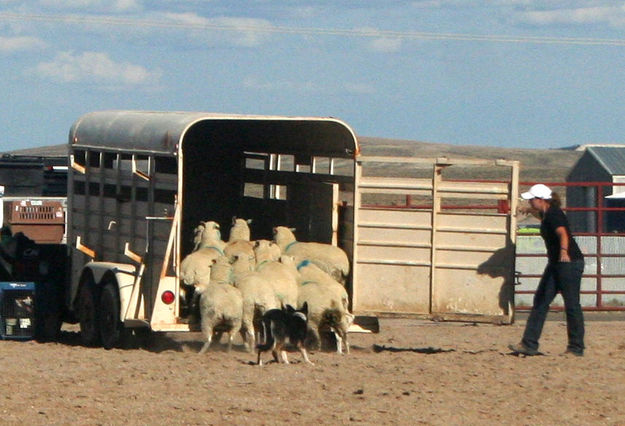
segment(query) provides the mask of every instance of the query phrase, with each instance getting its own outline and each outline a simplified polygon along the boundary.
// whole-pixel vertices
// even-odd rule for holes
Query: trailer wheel
[[[120,304],[115,281],[107,280],[102,289],[100,297],[100,308],[99,331],[102,344],[105,349],[110,349],[116,346],[119,342],[123,325],[120,320]]]
[[[93,278],[89,276],[85,280],[80,290],[78,302],[79,304],[78,309],[80,328],[80,335],[81,343],[86,346],[98,346],[100,342],[98,330],[98,319],[96,307],[95,288]]]

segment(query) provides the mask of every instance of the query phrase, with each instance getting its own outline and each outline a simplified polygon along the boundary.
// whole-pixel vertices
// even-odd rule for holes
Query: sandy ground
[[[202,343],[200,333],[167,334],[154,336],[145,349],[104,349],[79,347],[77,333],[71,327],[63,332],[62,341],[57,343],[0,341],[2,363],[0,411],[1,424],[276,424],[284,423],[313,424],[592,424],[625,424],[625,322],[587,321],[587,352],[584,358],[561,356],[566,344],[566,327],[563,321],[548,321],[545,327],[541,349],[546,356],[520,357],[509,354],[506,344],[518,341],[523,329],[524,320],[508,327],[485,324],[442,323],[414,320],[382,319],[380,334],[350,334],[352,353],[343,357],[331,352],[312,352],[313,366],[305,364],[298,353],[290,353],[291,365],[269,363],[261,367],[254,365],[255,356],[246,352],[238,345],[228,354],[221,345],[204,355],[196,354]]]

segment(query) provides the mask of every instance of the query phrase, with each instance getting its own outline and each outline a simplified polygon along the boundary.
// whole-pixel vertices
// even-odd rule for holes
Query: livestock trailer
[[[179,278],[180,260],[193,249],[193,231],[200,221],[213,220],[222,225],[223,239],[227,239],[227,225],[233,216],[250,219],[253,239],[271,239],[274,225],[294,227],[297,240],[337,244],[347,252],[353,268],[347,284],[355,315],[410,315],[452,317],[456,315],[508,321],[512,318],[515,219],[518,166],[515,162],[487,162],[486,167],[506,167],[509,179],[493,182],[447,182],[442,171],[454,164],[446,159],[426,160],[427,177],[374,177],[362,172],[371,161],[391,165],[386,170],[398,170],[397,159],[362,157],[356,135],[346,123],[334,118],[231,115],[191,112],[102,111],[85,114],[74,123],[69,133],[68,227],[71,285],[65,297],[71,320],[79,321],[83,343],[114,346],[123,328],[149,328],[156,331],[189,331],[187,307]],[[460,196],[485,198],[505,203],[509,207],[495,213],[479,209],[447,213],[441,209],[441,200]],[[404,206],[374,204],[377,194],[425,197],[424,205]],[[402,167],[415,168],[410,159],[401,161]]]

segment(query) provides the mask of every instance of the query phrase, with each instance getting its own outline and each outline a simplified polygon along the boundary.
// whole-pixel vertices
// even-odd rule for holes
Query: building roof
[[[587,148],[587,152],[591,155],[604,167],[606,171],[612,175],[625,175],[625,145],[620,146],[591,146]]]
[[[68,153],[68,144],[60,144],[58,145],[53,145],[24,149],[2,152],[0,156],[13,156],[46,157],[66,157]]]

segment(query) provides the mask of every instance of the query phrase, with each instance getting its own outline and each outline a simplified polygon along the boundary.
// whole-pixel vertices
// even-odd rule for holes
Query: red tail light
[[[161,296],[161,299],[164,304],[168,305],[174,302],[175,298],[175,296],[173,292],[168,290],[168,291],[163,292]]]

